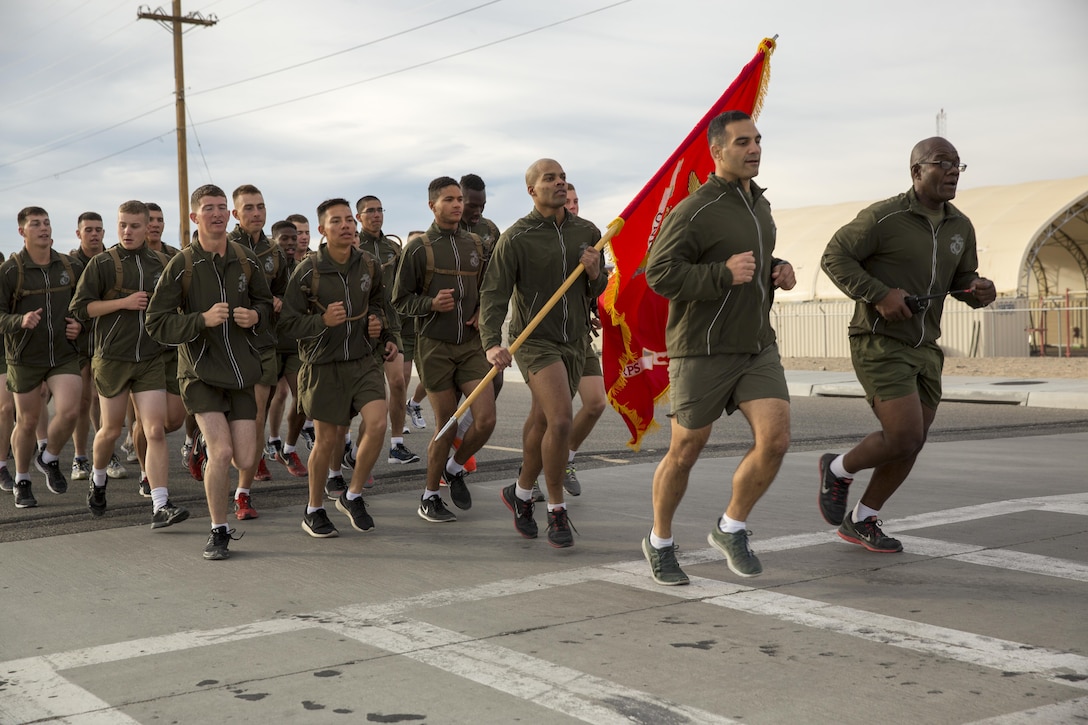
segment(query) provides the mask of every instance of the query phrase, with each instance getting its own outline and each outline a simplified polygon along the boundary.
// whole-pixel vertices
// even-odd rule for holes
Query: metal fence
[[[1038,300],[1010,297],[1000,298],[991,306],[977,310],[955,303],[946,304],[942,319],[942,335],[939,342],[948,357],[1025,357],[1033,355],[1084,355],[1088,302],[1084,292],[1059,298]],[[847,333],[855,304],[849,300],[817,300],[801,302],[782,302],[774,304],[771,315],[778,337],[780,352],[785,357],[850,357]]]

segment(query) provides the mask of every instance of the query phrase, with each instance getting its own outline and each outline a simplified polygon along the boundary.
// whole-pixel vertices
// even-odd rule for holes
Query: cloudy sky
[[[725,0],[442,0],[184,0],[183,11],[218,16],[215,27],[195,27],[184,36],[189,135],[189,188],[211,181],[229,191],[248,182],[263,189],[271,222],[297,211],[312,217],[321,199],[378,194],[387,210],[386,231],[401,234],[428,224],[425,184],[435,176],[477,172],[489,183],[488,215],[503,228],[530,209],[522,174],[534,158],[558,158],[580,191],[583,216],[605,225],[626,205],[754,54],[761,37],[779,34],[769,94],[759,124],[765,142],[760,182],[779,209],[884,197],[906,189],[908,149],[918,140],[934,134],[939,109],[947,114],[947,133],[968,165],[961,189],[1088,174],[1088,46],[1081,35],[1088,22],[1088,4],[1080,0],[922,0],[912,3],[782,0],[742,3]],[[3,0],[0,4],[0,99],[0,211],[8,221],[0,246],[5,255],[20,246],[15,215],[24,205],[42,205],[51,213],[58,250],[74,247],[76,218],[84,210],[100,211],[110,231],[118,203],[131,198],[159,201],[167,212],[167,239],[177,240],[178,208],[171,34],[151,20],[137,20],[138,0]]]

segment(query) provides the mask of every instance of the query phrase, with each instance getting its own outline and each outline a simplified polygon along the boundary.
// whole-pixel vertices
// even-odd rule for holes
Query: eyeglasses
[[[363,210],[363,214],[384,213],[386,210],[382,207],[377,207],[375,208],[367,208]]]
[[[939,161],[929,161],[917,162],[920,164],[937,165],[944,171],[948,171],[955,167],[961,172],[966,171],[967,165],[963,163],[957,163],[946,160],[941,160]]]

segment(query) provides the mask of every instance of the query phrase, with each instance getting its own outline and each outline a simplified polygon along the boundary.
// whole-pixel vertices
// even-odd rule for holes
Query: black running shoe
[[[339,499],[340,496],[347,491],[348,487],[342,475],[338,475],[327,478],[325,485],[325,493],[327,498],[334,501]]]
[[[301,525],[303,530],[311,536],[317,538],[330,538],[338,536],[338,532],[336,528],[329,519],[325,509],[321,508],[311,513],[304,513],[304,517]]]
[[[203,558],[207,560],[224,560],[230,558],[230,553],[228,547],[231,540],[239,540],[244,534],[237,537],[232,536],[235,530],[224,527],[218,527],[212,529],[203,553]]]
[[[36,507],[38,504],[32,492],[32,486],[31,481],[27,480],[15,481],[13,488],[13,492],[15,499],[15,506],[18,508],[29,508]]]
[[[359,531],[365,532],[374,528],[374,521],[371,515],[367,511],[365,502],[361,496],[354,500],[347,499],[347,493],[345,492],[336,500],[336,508],[349,517],[353,528]]]
[[[98,487],[94,486],[92,481],[89,487],[87,499],[87,504],[90,511],[95,517],[101,517],[105,512],[107,507],[106,488],[105,486]]]
[[[835,460],[838,454],[826,453],[819,460],[818,466],[820,479],[820,487],[818,497],[818,501],[821,514],[827,523],[838,526],[842,524],[846,512],[848,496],[848,491],[853,479],[837,477],[830,469],[831,462]]]
[[[442,478],[446,483],[449,489],[451,500],[459,509],[466,510],[470,509],[472,505],[472,501],[470,492],[465,481],[466,472],[463,471],[457,474],[452,474],[443,469]]]
[[[872,516],[860,522],[855,522],[851,511],[844,519],[838,531],[838,535],[848,542],[860,545],[870,551],[880,553],[895,553],[902,552],[903,548],[899,540],[885,535],[880,528],[882,522],[878,520],[876,516]]]
[[[548,530],[547,532],[549,544],[556,548],[567,548],[573,546],[573,534],[576,530],[571,523],[568,516],[566,508],[560,508],[548,512]]]
[[[138,492],[140,496],[147,498],[151,498],[152,497],[150,484],[148,479],[145,475],[141,480],[139,484]]]
[[[446,508],[445,504],[440,495],[435,495],[422,499],[417,512],[420,517],[427,521],[439,523],[453,522],[457,520],[455,514]]]
[[[154,529],[164,528],[184,521],[189,518],[189,514],[188,510],[182,507],[174,505],[169,499],[166,504],[161,508],[154,512],[151,528]]]
[[[312,450],[315,440],[315,432],[313,427],[303,427],[300,433],[301,436],[305,442],[308,450]]]
[[[14,489],[14,480],[6,465],[0,468],[0,491],[7,492],[12,492]]]
[[[514,522],[517,530],[524,538],[538,538],[538,527],[533,516],[535,504],[531,501],[523,501],[517,497],[515,490],[517,485],[515,481],[515,483],[501,489],[501,497],[504,504],[514,515]]]
[[[387,463],[394,464],[408,464],[415,463],[420,461],[420,457],[411,451],[402,443],[398,444],[390,448],[388,459]]]
[[[42,455],[44,451],[40,451],[35,457],[34,462],[36,468],[46,476],[46,481],[48,489],[55,494],[62,494],[67,491],[68,483],[61,470],[60,471],[59,460],[47,464],[43,460]]]

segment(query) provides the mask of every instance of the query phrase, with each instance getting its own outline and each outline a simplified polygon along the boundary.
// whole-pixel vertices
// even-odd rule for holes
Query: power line
[[[411,33],[416,31],[503,1],[504,0],[489,0],[491,1],[437,19],[348,48],[323,56],[298,63],[254,76],[215,87],[190,93],[190,97],[213,92],[221,90],[315,63]]]
[[[187,93],[190,97],[212,92],[297,68],[404,35],[502,1],[492,0],[491,1],[429,22],[324,56],[299,63],[242,80],[236,81],[213,88]],[[0,168],[4,168],[105,133],[169,107],[173,103],[168,103],[141,114],[91,132],[62,138],[54,142],[24,151],[22,155],[7,161],[0,162]],[[236,15],[265,0],[257,1],[231,14]],[[72,79],[68,78],[56,85],[69,83]],[[213,2],[208,6],[217,4]]]
[[[170,135],[174,133],[173,129],[115,152],[58,172],[55,172],[28,182],[23,182],[0,189],[0,193],[9,191],[61,176],[93,165],[105,160],[115,157],[142,146]]]
[[[247,110],[192,124],[193,128],[302,101],[355,86],[376,81],[494,46],[552,28],[632,2],[632,0],[621,0],[613,3],[563,19],[450,54],[357,81],[351,83],[257,108]],[[24,182],[0,189],[0,193],[9,191],[63,175],[86,167],[129,151],[161,138],[172,132],[167,132],[89,162],[27,182]],[[89,135],[96,135],[137,119],[133,118]],[[162,106],[135,118],[141,118],[167,106]]]
[[[397,75],[494,46],[564,24],[629,3],[633,0],[621,0],[608,5],[538,27],[443,56],[339,86],[256,108],[238,112],[205,121],[197,125],[206,125],[299,102],[367,83]]]

